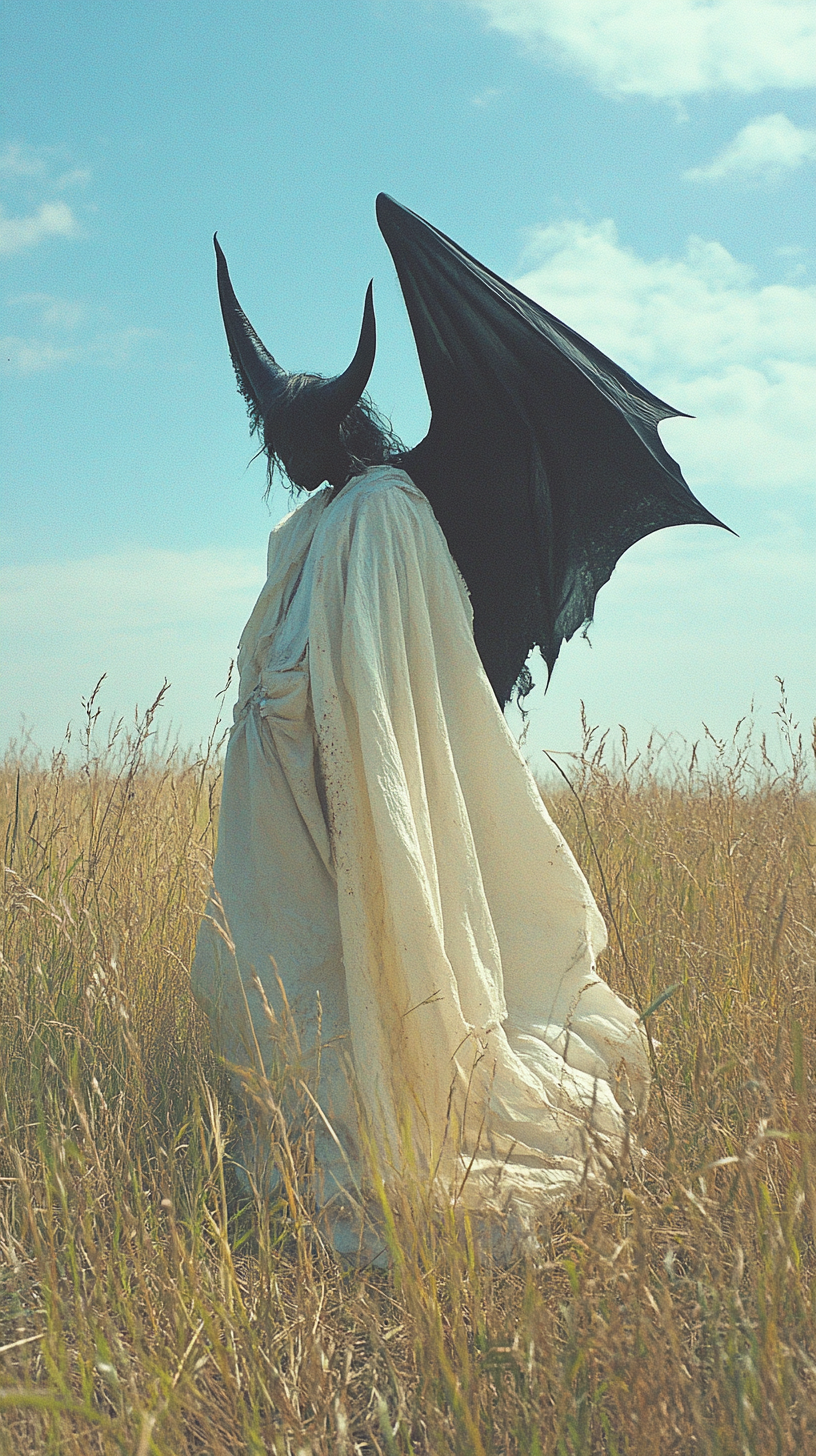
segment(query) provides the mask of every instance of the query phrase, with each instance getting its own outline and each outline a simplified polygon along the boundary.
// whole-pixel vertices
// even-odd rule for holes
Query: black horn
[[[220,304],[228,343],[240,390],[249,407],[254,426],[258,426],[284,394],[288,378],[287,372],[280,367],[261,341],[239,304],[232,285],[224,254],[214,234]]]
[[[220,303],[227,339],[240,390],[248,405],[253,427],[268,426],[279,412],[288,410],[287,386],[290,376],[276,361],[263,344],[238,302],[232,286],[224,253],[214,235]],[[373,301],[373,283],[368,283],[361,330],[355,355],[347,369],[334,379],[315,381],[306,391],[312,395],[311,408],[316,407],[326,426],[338,426],[364,393],[372,369],[376,350],[376,325]]]
[[[340,375],[324,384],[321,389],[321,397],[339,424],[359,400],[365,390],[373,367],[376,350],[376,324],[373,300],[373,281],[370,281],[366,293],[363,317],[358,344],[354,357],[347,369]]]

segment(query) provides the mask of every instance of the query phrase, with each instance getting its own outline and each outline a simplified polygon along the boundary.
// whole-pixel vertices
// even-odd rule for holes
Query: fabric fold
[[[355,1095],[376,1138],[384,1168],[398,1166],[407,1135],[417,1166],[436,1172],[441,1190],[474,1208],[512,1197],[531,1209],[561,1197],[584,1176],[593,1140],[612,1151],[624,1143],[631,1110],[645,1101],[649,1073],[646,1043],[635,1013],[598,976],[594,962],[606,943],[605,929],[586,880],[550,815],[500,711],[475,649],[468,595],[428,501],[402,471],[379,466],[335,495],[312,497],[271,535],[269,579],[241,641],[239,715],[227,756],[215,878],[244,984],[256,970],[274,1006],[279,999],[270,956],[290,998],[306,1009],[320,991],[324,1034],[342,1039],[353,1066]],[[352,1162],[358,1146],[342,1058],[320,1060],[320,1106],[340,1111]],[[193,968],[196,994],[211,1001],[216,971],[204,929]]]

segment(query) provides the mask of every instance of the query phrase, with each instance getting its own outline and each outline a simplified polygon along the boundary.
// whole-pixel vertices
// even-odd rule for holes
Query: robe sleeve
[[[333,504],[321,523],[309,625],[311,691],[337,879],[353,1053],[362,1097],[375,1124],[394,1139],[406,1098],[435,1148],[444,1138],[454,1084],[471,1085],[474,1064],[489,1067],[490,1098],[512,1141],[565,1153],[583,1108],[594,1106],[611,1134],[621,1122],[611,1085],[616,1066],[643,1061],[642,1037],[633,1033],[635,1016],[598,978],[594,964],[606,933],[588,884],[551,819],[496,703],[474,644],[468,595],[428,501],[405,477],[386,472]]]

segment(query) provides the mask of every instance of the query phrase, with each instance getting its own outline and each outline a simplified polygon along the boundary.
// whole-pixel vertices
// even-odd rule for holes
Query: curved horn
[[[365,390],[373,367],[376,350],[376,324],[373,300],[373,280],[369,283],[366,294],[363,317],[358,344],[353,360],[344,372],[322,386],[321,396],[327,410],[331,410],[339,424],[359,400]]]
[[[228,343],[240,390],[248,404],[253,421],[253,426],[258,426],[269,409],[283,393],[289,376],[278,364],[263,344],[239,304],[232,286],[224,254],[214,234],[220,304]]]

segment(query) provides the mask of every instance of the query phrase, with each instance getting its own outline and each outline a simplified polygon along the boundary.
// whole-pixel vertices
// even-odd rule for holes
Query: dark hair
[[[405,453],[405,447],[392,428],[390,420],[379,411],[371,399],[365,393],[343,420],[339,428],[339,443],[347,459],[348,471],[345,483],[371,466],[389,463]],[[264,450],[267,456],[267,496],[277,470],[290,491],[298,493],[300,488],[290,478],[272,440],[265,436]],[[294,374],[287,380],[286,395],[293,401],[304,389],[320,380],[320,375]]]
[[[393,430],[390,420],[379,411],[373,402],[366,394],[343,420],[340,429],[340,439],[355,474],[369,466],[388,463],[405,453],[405,446]]]

